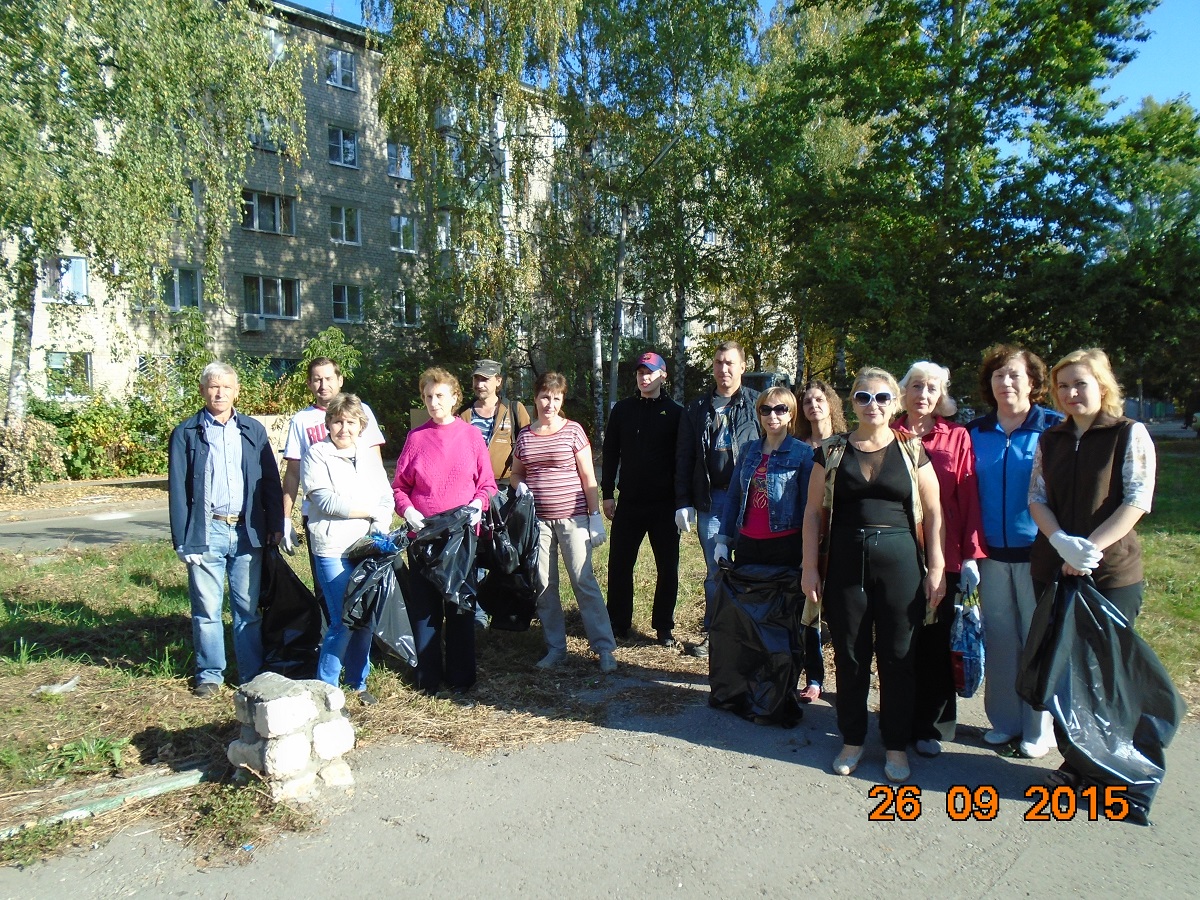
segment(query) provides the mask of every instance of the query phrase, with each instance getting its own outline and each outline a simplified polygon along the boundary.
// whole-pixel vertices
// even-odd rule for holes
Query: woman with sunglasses
[[[929,360],[914,363],[901,381],[901,404],[906,412],[891,426],[900,433],[919,437],[937,477],[945,531],[944,549],[947,577],[947,595],[952,597],[957,590],[968,592],[979,585],[979,570],[976,559],[985,557],[980,509],[970,437],[965,428],[948,420],[958,409],[949,392],[950,370]],[[916,681],[912,739],[918,755],[935,758],[942,751],[942,741],[952,741],[956,730],[956,698],[950,649],[950,632],[954,616],[953,602],[940,604],[934,621],[918,630],[915,649]]]
[[[813,605],[823,603],[835,649],[838,726],[845,743],[831,765],[836,775],[851,775],[862,758],[868,723],[868,702],[872,655],[877,660],[880,688],[880,727],[886,752],[885,775],[890,782],[905,782],[911,776],[906,749],[911,736],[915,681],[913,657],[914,636],[925,615],[926,605],[937,608],[945,591],[938,482],[919,439],[906,438],[889,427],[900,390],[893,376],[880,368],[866,367],[857,372],[852,395],[859,422],[851,433],[830,438],[816,454],[804,517],[802,590]],[[827,548],[827,569],[823,580],[821,570],[822,544]]]
[[[729,558],[730,547],[735,548],[737,565],[755,564],[798,568],[802,552],[802,525],[809,476],[814,455],[810,446],[792,436],[797,409],[795,396],[788,388],[772,387],[758,397],[757,412],[764,436],[744,444],[729,490],[714,551],[715,562]]]
[[[824,440],[847,431],[842,401],[840,397],[832,386],[818,379],[810,379],[799,392],[798,399],[801,414],[797,417],[795,433],[797,438],[803,441],[815,450],[820,448]],[[797,700],[802,703],[810,703],[820,698],[824,687],[825,671],[821,645],[822,638],[819,618],[812,626],[802,626],[805,651],[805,686],[797,692]]]
[[[980,602],[986,629],[984,708],[992,728],[983,736],[986,743],[1000,747],[1020,738],[1020,752],[1029,758],[1041,758],[1054,746],[1050,713],[1035,711],[1017,695],[1015,686],[1019,663],[1037,602],[1030,570],[1030,553],[1038,529],[1029,511],[1029,487],[1036,447],[1042,433],[1063,420],[1062,414],[1038,405],[1046,391],[1047,369],[1040,357],[1021,347],[998,344],[985,352],[979,376],[980,393],[993,411],[967,424],[974,454],[987,557],[980,561]]]

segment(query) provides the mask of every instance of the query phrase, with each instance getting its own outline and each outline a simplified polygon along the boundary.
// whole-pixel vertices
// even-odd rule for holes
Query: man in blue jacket
[[[225,363],[214,362],[205,366],[199,381],[204,408],[174,429],[169,445],[169,503],[172,543],[179,559],[187,565],[196,671],[193,693],[199,698],[215,697],[224,678],[226,660],[222,612],[226,579],[229,585],[235,652],[240,683],[252,680],[262,669],[263,653],[258,605],[264,545],[279,543],[283,529],[282,490],[277,462],[264,426],[248,416],[237,414],[234,407],[239,391],[238,373]]]

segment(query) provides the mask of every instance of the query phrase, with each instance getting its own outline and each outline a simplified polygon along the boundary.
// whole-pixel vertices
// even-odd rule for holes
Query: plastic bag
[[[385,556],[370,557],[360,562],[351,573],[343,603],[343,624],[352,629],[371,627],[376,645],[415,668],[417,661],[414,637],[404,598],[408,573],[401,554],[393,553]]]
[[[1091,578],[1063,576],[1057,584],[1051,584],[1039,600],[1020,664],[1016,687],[1019,695],[1037,709],[1049,710],[1065,739],[1064,758],[1088,782],[1125,787],[1131,821],[1146,822],[1152,800],[1165,774],[1165,751],[1186,712],[1185,704],[1155,653],[1135,631],[1127,618],[1098,590]]]
[[[710,706],[727,709],[758,723],[794,727],[804,715],[794,693],[805,661],[800,625],[803,604],[798,570],[757,564],[732,568],[722,567],[718,579],[715,608],[709,632]]]
[[[325,617],[315,596],[283,558],[276,546],[264,549],[259,602],[263,648],[263,669],[294,679],[315,679]]]
[[[434,586],[446,601],[467,610],[473,610],[475,605],[476,583],[475,563],[477,538],[470,521],[473,510],[468,506],[463,506],[426,518],[424,527],[411,540],[408,546],[409,565],[413,573],[423,576]]]
[[[955,612],[950,634],[951,648],[951,662],[956,693],[963,698],[971,698],[983,684],[985,659],[985,624],[983,619],[977,589],[965,594],[960,594],[956,597]]]
[[[500,506],[499,513],[509,543],[515,556],[515,565],[511,572],[505,572],[503,568],[491,568],[480,583],[477,594],[478,605],[490,616],[491,629],[509,631],[527,631],[536,612],[536,575],[539,551],[537,522],[533,494],[527,493],[521,496],[512,495]]]

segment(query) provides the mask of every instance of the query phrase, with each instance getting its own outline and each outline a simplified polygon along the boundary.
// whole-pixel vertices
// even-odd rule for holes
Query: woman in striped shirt
[[[560,415],[567,384],[564,375],[547,371],[534,382],[537,420],[519,435],[514,453],[512,483],[517,494],[533,493],[538,518],[539,536],[537,610],[549,651],[536,665],[544,670],[561,664],[567,657],[565,622],[558,587],[558,555],[562,553],[591,647],[599,656],[601,672],[608,673],[616,671],[615,641],[601,589],[593,573],[591,551],[606,539],[600,511],[599,493],[589,441],[581,425]]]

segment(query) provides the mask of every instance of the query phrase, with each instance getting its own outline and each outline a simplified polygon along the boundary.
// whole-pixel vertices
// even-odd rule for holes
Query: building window
[[[551,184],[551,203],[553,207],[558,210],[567,210],[570,206],[570,194],[568,186],[565,182],[560,181],[556,181]]]
[[[334,126],[329,126],[328,133],[329,162],[337,165],[358,168],[358,138],[357,131]]]
[[[250,143],[254,148],[265,152],[278,153],[283,146],[283,130],[276,121],[261,112],[251,117],[247,124],[247,132]]]
[[[330,205],[330,235],[332,240],[339,243],[353,244],[357,245],[361,243],[360,232],[360,211],[356,208],[337,205]]]
[[[362,290],[359,286],[340,284],[333,284],[332,289],[333,311],[333,321],[340,323],[362,323],[364,319],[363,315]]]
[[[244,189],[243,194],[243,212],[242,225],[243,229],[270,233],[294,235],[293,199]]]
[[[269,317],[299,319],[299,282],[293,279],[246,275],[244,279],[244,312]]]
[[[715,226],[709,223],[704,226],[703,243],[710,246],[716,244],[716,233]]]
[[[394,214],[390,216],[390,245],[393,250],[416,253],[416,223],[414,218],[406,215]]]
[[[163,303],[172,310],[177,311],[184,308],[199,308],[201,291],[201,274],[199,269],[178,267],[161,272],[162,296]]]
[[[88,267],[86,258],[79,256],[61,256],[49,259],[42,265],[41,292],[42,299],[50,302],[86,305],[91,304],[88,292]]]
[[[46,358],[47,384],[48,395],[53,398],[68,399],[86,396],[90,391],[92,385],[91,352],[65,352],[49,351]]]
[[[392,177],[408,180],[412,180],[411,152],[409,146],[395,141],[387,141],[387,147],[388,165],[387,174]]]
[[[302,359],[275,357],[267,357],[267,367],[275,382],[295,372],[301,367]]]
[[[356,90],[356,57],[352,52],[335,48],[326,48],[326,80],[328,84],[347,90]]]
[[[641,303],[630,303],[626,302],[624,306],[624,313],[622,325],[622,331],[625,338],[644,340],[648,338],[648,318],[641,310]]]
[[[393,293],[391,306],[393,323],[394,327],[409,328],[420,327],[420,313],[419,306],[415,300],[411,301],[407,300],[405,288],[400,288]]]

